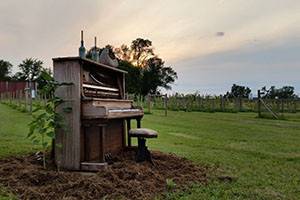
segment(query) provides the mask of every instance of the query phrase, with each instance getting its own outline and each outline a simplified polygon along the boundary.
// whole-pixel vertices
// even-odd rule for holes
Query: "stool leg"
[[[136,121],[137,119],[137,128],[141,128],[141,118],[137,118]]]
[[[144,138],[140,138],[139,136],[138,141],[138,150],[136,156],[136,161],[138,162],[142,162],[147,160],[148,161],[152,164],[153,164],[151,154],[146,145],[146,139]]]
[[[139,136],[138,141],[138,149],[136,157],[136,161],[138,162],[142,162],[146,160],[146,140],[144,138],[140,138]]]

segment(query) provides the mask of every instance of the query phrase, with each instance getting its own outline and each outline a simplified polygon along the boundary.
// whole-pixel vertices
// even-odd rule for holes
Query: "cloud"
[[[218,37],[222,37],[226,34],[223,32],[216,32],[215,36],[216,35]]]
[[[174,91],[194,92],[198,90],[203,93],[209,93],[218,94],[226,92],[234,82],[235,83],[248,86],[254,91],[265,85],[269,86],[274,85],[278,87],[289,85],[295,86],[296,91],[300,93],[300,83],[299,74],[300,72],[298,51],[300,48],[300,38],[292,38],[281,43],[273,44],[261,44],[257,46],[249,46],[225,52],[220,52],[203,57],[201,56],[196,58],[183,60],[183,61],[176,63],[176,69],[180,78],[174,88]]]
[[[173,65],[181,74],[179,79],[180,87],[189,87],[188,83],[184,82],[191,73],[190,68],[195,65],[203,69],[230,68],[233,61],[236,69],[233,73],[242,73],[245,68],[252,74],[250,69],[254,66],[259,66],[264,62],[268,62],[269,67],[276,66],[280,74],[279,66],[292,66],[299,61],[292,51],[280,51],[279,48],[284,49],[290,48],[290,42],[299,42],[300,28],[300,1],[290,0],[253,0],[249,1],[233,0],[190,0],[183,3],[176,0],[155,0],[151,1],[141,0],[117,0],[113,1],[105,0],[96,1],[92,0],[62,0],[58,1],[50,0],[12,0],[0,2],[0,54],[2,58],[10,61],[16,65],[23,59],[27,57],[35,57],[43,60],[49,68],[52,64],[52,57],[60,56],[77,55],[80,37],[80,30],[85,30],[85,43],[87,48],[92,47],[94,35],[99,39],[99,45],[111,44],[117,47],[123,43],[128,44],[137,37],[143,37],[152,40],[156,51],[167,63]],[[210,80],[202,78],[207,82],[197,82],[198,78],[192,74],[195,79],[191,87],[211,84]],[[234,52],[248,52],[238,56],[233,56]],[[278,52],[270,51],[275,45]],[[295,47],[293,52],[299,52],[299,48]],[[226,77],[230,82],[232,77],[228,75]],[[193,60],[193,64],[186,64]],[[224,65],[224,60],[229,61]],[[267,60],[266,57],[273,57]],[[286,71],[282,68],[283,74]]]

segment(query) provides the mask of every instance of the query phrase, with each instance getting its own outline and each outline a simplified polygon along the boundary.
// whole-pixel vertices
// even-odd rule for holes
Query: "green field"
[[[290,120],[280,120],[258,119],[255,113],[214,113],[192,112],[169,112],[166,118],[163,111],[156,110],[151,114],[145,115],[141,126],[159,130],[159,138],[148,142],[150,148],[166,152],[172,152],[190,159],[199,164],[212,166],[217,169],[209,175],[213,177],[224,176],[229,176],[233,178],[232,182],[223,182],[213,178],[210,184],[205,186],[194,186],[187,191],[168,195],[169,199],[300,199],[300,115],[296,116],[295,114],[286,117]],[[0,104],[0,157],[26,153],[33,151],[30,141],[25,139],[27,131],[27,125],[30,120],[30,115],[12,109],[5,105]],[[0,190],[0,194],[5,192]]]

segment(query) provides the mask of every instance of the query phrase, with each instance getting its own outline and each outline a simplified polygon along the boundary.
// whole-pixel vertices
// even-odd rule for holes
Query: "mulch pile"
[[[153,166],[150,162],[136,163],[134,159],[134,152],[127,152],[120,155],[115,159],[114,163],[96,173],[73,172],[63,171],[57,172],[53,166],[46,170],[44,170],[40,161],[38,161],[36,155],[9,158],[0,160],[0,184],[16,195],[21,199],[41,199],[45,200],[50,199],[52,200],[57,199],[151,199],[164,194],[167,190],[166,179],[172,179],[176,184],[176,190],[184,189],[189,184],[194,183],[205,184],[208,180],[207,173],[209,169],[205,167],[198,166],[186,159],[178,157],[172,154],[167,154],[159,152],[152,152]]]

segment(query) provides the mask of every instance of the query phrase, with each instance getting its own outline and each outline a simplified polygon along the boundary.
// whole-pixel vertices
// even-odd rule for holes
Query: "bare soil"
[[[58,172],[53,166],[47,167],[50,169],[44,170],[40,161],[38,160],[36,155],[17,157],[13,157],[0,160],[0,184],[21,199],[41,199],[45,200],[50,199],[52,200],[57,199],[153,199],[160,196],[163,197],[164,193],[168,190],[166,179],[172,179],[176,184],[176,190],[181,190],[193,183],[206,184],[208,180],[207,173],[210,170],[206,167],[202,167],[194,164],[187,159],[178,157],[172,154],[167,154],[159,152],[152,152],[153,166],[150,162],[136,163],[134,159],[135,153],[131,151],[122,154],[115,158],[113,163],[102,169],[96,173],[91,173],[62,171]]]

